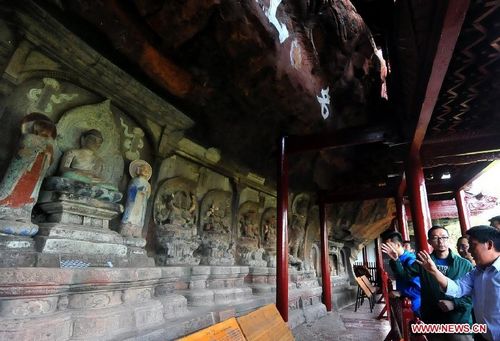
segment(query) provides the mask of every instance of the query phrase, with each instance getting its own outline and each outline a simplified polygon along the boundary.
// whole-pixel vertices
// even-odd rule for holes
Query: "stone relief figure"
[[[276,209],[272,208],[270,209],[264,213],[262,221],[262,231],[264,244],[267,245],[271,246],[275,244],[276,242]]]
[[[158,189],[154,204],[154,209],[153,216],[156,227],[157,249],[156,263],[159,265],[198,265],[201,259],[193,253],[198,249],[200,242],[196,224],[197,204],[198,202],[195,193],[197,184],[183,177],[174,177],[163,182]]]
[[[33,113],[26,116],[21,123],[21,129],[22,135],[18,150],[10,163],[0,184],[0,232],[15,235],[32,236],[38,232],[38,227],[31,223],[31,211],[37,200],[42,181],[53,159],[54,140],[56,136],[56,128],[54,124],[47,116],[37,113]]]
[[[104,170],[104,163],[102,158],[97,153],[103,142],[103,137],[100,131],[96,129],[90,129],[80,134],[80,148],[75,148],[67,150],[62,156],[59,167],[59,176],[50,177],[45,180],[44,189],[73,193],[85,197],[89,197],[108,202],[117,202],[121,200],[122,196],[116,185],[107,182],[102,175]]]
[[[276,225],[277,222],[276,217],[277,213],[275,207],[269,207],[265,209],[261,219],[261,223],[262,243],[265,250],[264,259],[267,259],[267,267],[276,267],[276,232],[277,234]]]
[[[201,264],[206,265],[233,265],[235,260],[235,244],[232,238],[231,221],[232,217],[231,204],[232,193],[216,189],[208,192],[202,200],[200,210],[200,226],[201,244],[197,252],[201,257]]]
[[[258,228],[255,219],[256,212],[254,211],[249,211],[242,213],[242,214],[239,221],[240,226],[240,230],[241,236],[254,239],[258,239]]]
[[[152,174],[152,168],[145,160],[134,160],[129,167],[129,172],[132,178],[128,186],[127,193],[127,198],[123,215],[121,220],[120,231],[121,235],[128,237],[136,237],[140,238],[143,227],[146,212],[147,202],[151,194],[151,186],[148,182]]]
[[[80,138],[81,148],[77,149],[72,149],[64,153],[63,157],[62,157],[59,170],[61,176],[67,178],[99,186],[113,190],[117,190],[116,186],[106,183],[104,179],[101,176],[103,169],[103,161],[96,153],[103,143],[103,137],[100,131],[96,129],[92,129],[83,133]]]
[[[194,225],[196,221],[196,216],[197,200],[194,193],[195,185],[182,178],[173,178],[165,182],[158,191],[154,206],[154,220],[157,225],[170,225],[190,227]]]
[[[299,251],[303,246],[304,239],[305,233],[305,229],[307,221],[307,215],[309,203],[309,197],[305,194],[298,194],[294,199],[292,206],[292,216],[289,228],[289,251],[291,255],[295,258],[299,258]]]
[[[228,233],[230,232],[230,227],[228,223],[226,218],[225,211],[221,209],[213,203],[212,203],[206,212],[205,217],[205,221],[203,225],[203,231],[223,232]]]

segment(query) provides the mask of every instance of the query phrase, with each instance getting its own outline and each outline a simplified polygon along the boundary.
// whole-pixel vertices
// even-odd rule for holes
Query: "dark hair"
[[[460,240],[464,239],[468,239],[466,240],[470,239],[466,236],[462,236],[458,238],[457,241],[457,247],[458,245],[460,241]]]
[[[490,226],[494,227],[493,226],[493,225],[496,221],[500,222],[500,216],[495,216],[491,218],[487,221],[490,221]]]
[[[483,225],[478,225],[480,226],[475,226],[468,230],[466,233],[469,237],[476,240],[481,243],[485,243],[491,240],[493,242],[495,250],[500,252],[500,231],[495,228],[489,226]]]
[[[382,233],[381,236],[380,236],[383,242],[390,240],[394,242],[398,242],[402,244],[403,244],[403,241],[402,236],[399,232],[391,230],[387,230]]]
[[[431,237],[431,232],[437,229],[442,229],[446,231],[449,236],[449,233],[447,229],[445,227],[437,225],[432,226],[430,229],[429,228],[427,235],[429,240]]]

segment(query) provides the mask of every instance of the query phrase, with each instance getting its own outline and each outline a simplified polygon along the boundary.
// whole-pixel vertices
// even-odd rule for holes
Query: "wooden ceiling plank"
[[[450,1],[446,12],[435,56],[432,65],[431,73],[426,88],[418,119],[410,148],[410,155],[415,155],[419,153],[441,89],[449,65],[452,58],[456,43],[460,34],[461,29],[471,0],[455,0]]]
[[[408,157],[409,158],[419,155],[439,94],[449,65],[452,58],[456,43],[460,34],[464,20],[470,4],[470,0],[457,0],[449,3],[444,18],[439,40],[437,45],[436,52],[432,63],[431,72],[427,83],[423,100],[419,110],[418,120],[416,124],[410,146]]]

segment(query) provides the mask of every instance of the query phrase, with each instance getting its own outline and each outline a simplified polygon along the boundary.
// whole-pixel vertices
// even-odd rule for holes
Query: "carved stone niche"
[[[235,261],[234,255],[235,251],[231,233],[231,224],[232,214],[231,203],[232,193],[220,190],[210,190],[204,197],[201,203],[200,212],[200,226],[201,244],[195,254],[201,256],[201,264],[206,265],[234,265]]]
[[[329,246],[330,268],[330,275],[332,276],[347,277],[345,259],[345,255],[342,250],[344,244],[337,242],[329,241]]]
[[[259,228],[259,203],[251,201],[247,201],[240,206],[238,214],[238,232],[239,236],[237,248],[238,260],[239,264],[257,267],[267,267],[267,262],[262,258],[265,251],[261,246],[261,238]]]
[[[120,142],[120,132],[116,122],[116,117],[112,110],[110,100],[101,103],[79,106],[64,113],[57,124],[58,135],[57,140],[57,154],[62,155],[55,163],[58,175],[45,178],[38,200],[38,206],[46,215],[41,218],[39,234],[35,237],[37,251],[43,254],[44,261],[37,262],[41,266],[53,266],[59,263],[61,258],[84,260],[92,265],[110,262],[116,266],[127,266],[146,265],[151,262],[144,253],[140,255],[134,253],[124,243],[123,236],[109,229],[111,220],[119,216],[123,211],[123,206],[118,203],[123,197],[118,188],[124,173],[124,162],[119,148]],[[146,241],[140,241],[130,247],[134,249],[143,247]]]
[[[58,133],[57,142],[58,149],[63,155],[55,164],[59,169],[56,176],[45,178],[38,202],[39,206],[47,215],[47,223],[74,224],[89,227],[108,229],[110,220],[116,217],[123,211],[123,207],[118,203],[123,196],[117,189],[124,172],[124,160],[118,147],[120,140],[120,134],[111,107],[110,100],[101,103],[81,106],[70,110],[63,115],[57,124]],[[85,145],[91,140],[87,135],[92,135],[93,147]],[[96,144],[95,134],[99,134],[100,143]]]
[[[261,235],[262,245],[265,251],[265,258],[267,261],[269,267],[276,268],[276,243],[277,231],[276,227],[277,221],[277,211],[275,207],[270,207],[265,209],[261,219]]]
[[[159,265],[197,265],[201,262],[199,257],[194,256],[194,251],[197,250],[200,244],[200,239],[197,233],[196,220],[197,222],[197,200],[194,194],[196,189],[196,183],[181,177],[176,177],[165,181],[160,185],[155,198],[153,215],[156,228],[156,235],[158,243],[162,248],[157,251],[156,262]]]

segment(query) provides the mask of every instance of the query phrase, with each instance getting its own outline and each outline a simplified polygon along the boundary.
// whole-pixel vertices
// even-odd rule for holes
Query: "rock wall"
[[[233,316],[242,314],[275,300],[276,252],[276,193],[262,177],[233,165],[216,149],[203,147],[184,137],[184,133],[194,122],[74,36],[59,23],[31,2],[8,18],[0,21],[0,36],[10,37],[8,43],[0,42],[0,96],[1,133],[4,143],[0,150],[0,170],[5,170],[15,152],[25,117],[34,112],[45,115],[57,128],[52,163],[44,178],[37,204],[32,211],[32,221],[39,229],[33,237],[11,233],[0,233],[0,339],[68,340],[73,339],[173,339]],[[291,203],[290,249],[293,255],[290,277],[290,326],[313,320],[326,313],[317,276],[309,261],[305,235],[312,201],[309,193],[299,193]],[[70,171],[79,174],[77,178],[67,178],[61,166],[69,152],[81,157]],[[143,174],[133,165],[138,160],[152,166],[152,176]],[[129,224],[138,221],[144,225],[137,235],[131,232]],[[81,169],[90,161],[100,160],[99,169]],[[139,193],[144,195],[142,207],[133,206]],[[137,212],[145,212],[145,219],[132,219]],[[137,176],[143,176],[142,182],[132,183]]]

